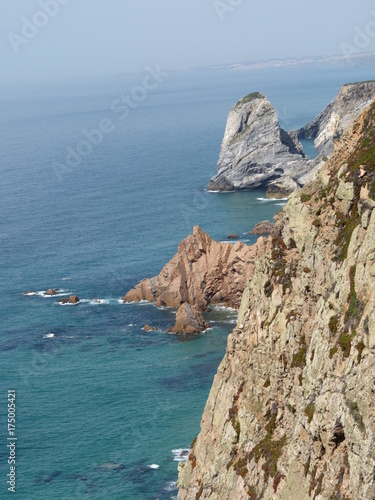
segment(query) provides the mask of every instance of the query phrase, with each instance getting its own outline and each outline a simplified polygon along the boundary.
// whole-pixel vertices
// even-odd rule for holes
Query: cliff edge
[[[193,442],[187,462],[179,466],[179,500],[303,499],[375,499],[375,166],[375,105],[372,105],[340,139],[331,158],[318,174],[316,180],[291,195],[276,221],[277,232],[267,240],[265,254],[257,259],[243,295],[237,326],[228,339],[227,351],[215,377],[202,419],[200,435]]]
[[[338,94],[328,106],[312,121],[297,131],[297,135],[299,139],[315,139],[314,143],[319,154],[329,157],[332,153],[334,140],[339,139],[345,131],[351,127],[354,121],[370,104],[375,94],[375,81],[370,81],[343,85]]]

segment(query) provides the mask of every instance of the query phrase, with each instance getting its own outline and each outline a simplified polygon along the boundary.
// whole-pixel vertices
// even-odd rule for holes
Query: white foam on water
[[[256,200],[261,201],[268,201],[266,202],[271,201],[269,202],[276,201],[280,201],[284,200],[285,201],[289,199],[287,198],[266,198],[258,197],[260,198],[256,198]]]
[[[71,295],[69,294],[71,293],[64,289],[57,289],[57,294],[51,295],[45,295],[46,291],[47,290],[35,292],[37,293],[35,294],[43,298],[54,298],[67,296]]]
[[[43,338],[48,339],[54,338],[57,336],[53,333],[49,333],[47,334],[43,334]]]
[[[68,281],[72,279],[69,277],[64,277],[60,279],[62,280],[60,281]]]
[[[284,206],[287,204],[285,203],[276,203],[275,206]]]
[[[109,300],[105,299],[80,299],[80,302],[87,303],[91,305],[101,305],[106,304],[106,305],[110,303]]]
[[[237,310],[231,307],[227,306],[222,306],[216,305],[211,307],[215,310],[222,311],[229,311],[235,313],[237,313]]]
[[[159,469],[160,466],[157,464],[152,464],[147,466],[151,469]]]
[[[173,460],[179,462],[186,462],[190,449],[175,449],[171,451],[174,456]]]
[[[26,292],[22,294],[25,296],[35,296],[39,294],[36,292]]]
[[[119,299],[119,303],[124,304],[135,304],[140,305],[145,304],[149,304],[149,302],[148,301],[143,299],[139,301],[124,301],[121,299]]]
[[[177,490],[177,482],[173,481],[170,482],[169,481],[164,489],[166,491],[173,491]]]

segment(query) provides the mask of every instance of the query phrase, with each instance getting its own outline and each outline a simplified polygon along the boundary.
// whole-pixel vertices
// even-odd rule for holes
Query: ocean
[[[218,308],[204,314],[212,327],[206,333],[190,337],[167,335],[164,330],[173,325],[175,311],[146,304],[120,304],[121,297],[141,279],[156,275],[177,250],[178,243],[198,224],[214,238],[225,242],[229,233],[237,233],[243,241],[252,244],[256,238],[245,234],[259,221],[272,218],[286,201],[265,199],[264,191],[219,194],[206,191],[208,180],[214,175],[228,110],[240,97],[256,90],[267,95],[277,110],[284,129],[301,127],[319,113],[334,97],[343,83],[373,78],[373,68],[341,67],[305,67],[242,72],[198,70],[167,74],[148,92],[139,90],[145,75],[112,77],[28,85],[1,86],[0,105],[1,146],[0,291],[1,324],[0,353],[1,406],[0,497],[7,495],[8,456],[7,402],[8,390],[16,390],[16,489],[19,499],[91,499],[160,500],[176,498],[177,467],[199,430],[200,420],[215,372],[225,352],[226,340],[236,321],[236,312]],[[57,288],[61,296],[77,294],[82,302],[75,306],[60,306],[54,298],[44,298],[43,290]],[[133,99],[121,115],[113,103],[124,102],[129,94]],[[314,147],[308,140],[304,145],[306,152],[314,156]],[[148,334],[141,329],[147,323],[158,328]],[[97,144],[83,143],[89,134]],[[92,131],[101,127],[106,131],[96,136]]]

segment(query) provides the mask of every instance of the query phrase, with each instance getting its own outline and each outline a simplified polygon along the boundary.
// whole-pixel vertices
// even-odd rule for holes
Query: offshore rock
[[[200,333],[209,328],[209,324],[206,323],[201,313],[189,304],[185,303],[180,306],[177,312],[176,317],[176,323],[171,332],[178,334],[191,334]]]
[[[234,244],[230,243],[223,243],[212,240],[199,226],[195,226],[192,234],[185,239],[179,244],[177,254],[167,263],[158,276],[150,279],[145,279],[123,297],[123,302],[137,302],[144,300],[155,302],[157,306],[179,307],[184,303],[190,304],[200,311],[206,310],[209,304],[218,304],[238,308],[247,279],[252,275],[256,258],[264,253],[264,239],[260,237],[256,245],[249,246],[239,241]]]
[[[179,465],[179,500],[230,500],[261,499],[269,500],[354,499],[371,500],[375,498],[375,172],[375,104],[363,113],[335,145],[335,152],[319,173],[316,180],[290,196],[287,204],[275,219],[279,234],[269,238],[264,256],[257,259],[252,275],[245,288],[238,318],[238,325],[228,339],[226,354],[217,371],[202,418],[200,435],[194,440],[187,462]]]
[[[303,175],[313,167],[312,162],[305,158],[296,133],[289,134],[280,127],[276,112],[266,96],[256,92],[243,98],[231,109],[228,117],[217,168],[219,173],[210,180],[208,188],[212,190],[225,191],[251,189],[266,187],[273,181],[280,178],[285,179],[285,190],[289,193],[301,186],[297,178]]]
[[[79,297],[75,295],[73,295],[67,298],[63,298],[59,299],[58,300],[57,302],[61,304],[70,304],[75,305],[73,304],[78,304],[80,301]]]

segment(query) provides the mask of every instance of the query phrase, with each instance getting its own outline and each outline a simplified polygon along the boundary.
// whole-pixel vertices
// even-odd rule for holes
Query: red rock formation
[[[177,312],[176,317],[176,323],[171,332],[179,334],[192,334],[199,333],[209,328],[209,324],[206,323],[201,313],[189,304],[185,303],[180,306]]]
[[[260,237],[255,245],[249,246],[241,242],[235,244],[218,242],[211,239],[199,226],[195,226],[192,235],[190,235],[179,244],[177,253],[155,278],[145,279],[123,297],[123,302],[137,302],[144,300],[168,307],[179,307],[183,302],[194,306],[201,311],[207,309],[208,304],[219,304],[238,308],[247,279],[252,276],[255,260],[264,254],[265,246],[265,239]]]

